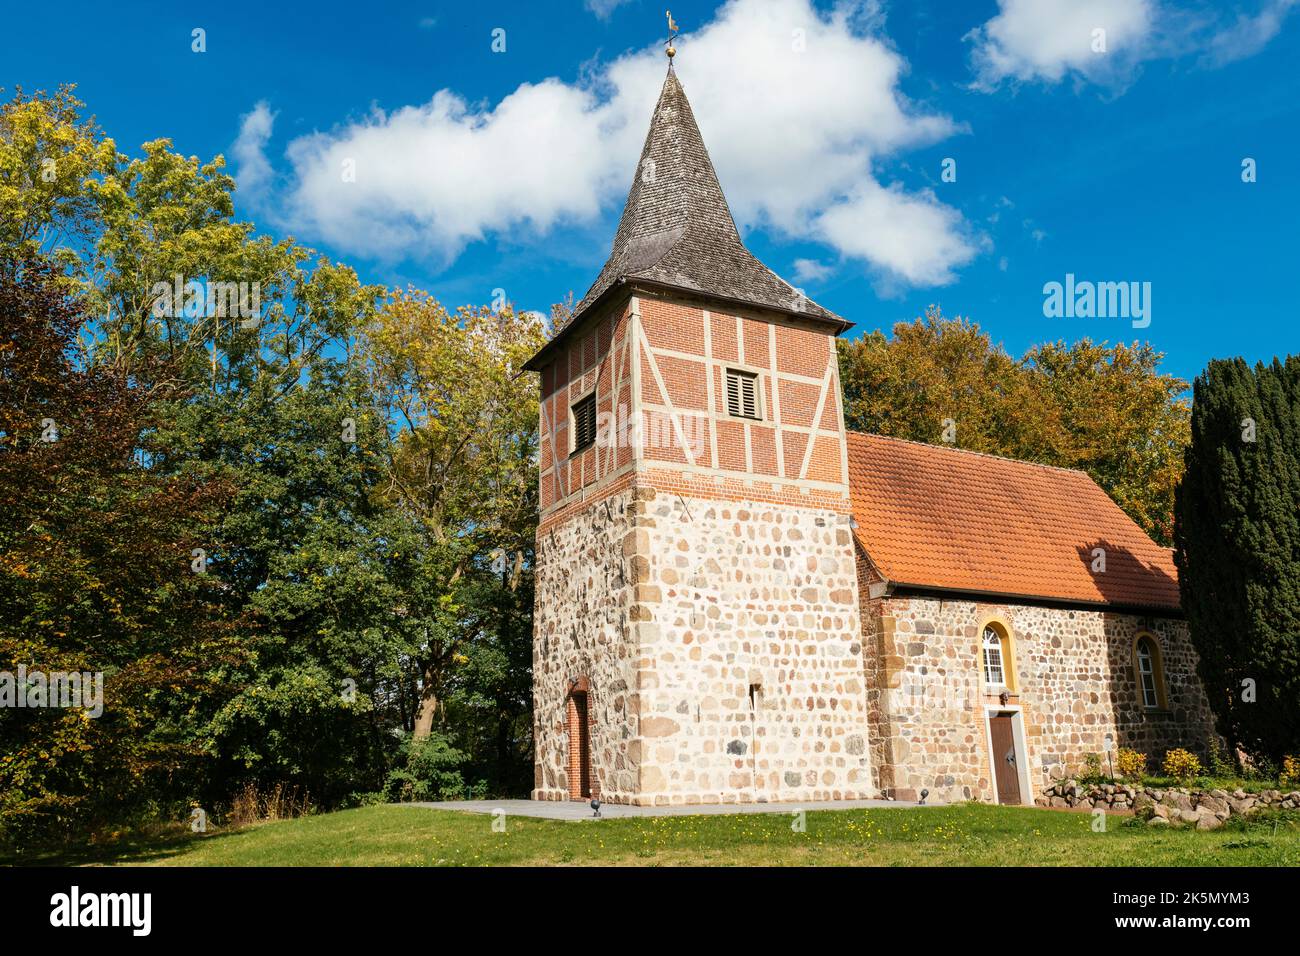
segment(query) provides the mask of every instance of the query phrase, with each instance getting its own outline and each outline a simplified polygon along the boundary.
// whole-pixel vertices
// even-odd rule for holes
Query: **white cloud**
[[[1268,0],[1256,15],[1240,14],[1235,22],[1216,33],[1209,41],[1205,54],[1205,61],[1212,66],[1221,66],[1253,55],[1263,48],[1279,32],[1286,17],[1296,7],[1300,0]]]
[[[524,227],[543,232],[563,220],[595,217],[610,174],[599,125],[592,122],[593,94],[550,79],[539,84],[523,84],[489,111],[476,111],[452,91],[439,91],[428,104],[387,113],[376,109],[369,117],[329,133],[318,133],[294,140],[287,150],[296,183],[289,198],[289,216],[303,228],[344,250],[389,258],[402,258],[430,248],[448,262],[470,241]],[[353,182],[344,176],[353,169]]]
[[[822,282],[833,274],[835,270],[833,266],[816,260],[805,258],[797,258],[792,262],[793,274],[796,281],[810,283]]]
[[[978,249],[965,235],[960,214],[937,200],[930,190],[909,196],[896,186],[884,187],[872,180],[862,182],[843,202],[834,204],[818,216],[816,224],[819,235],[847,256],[863,259],[884,270],[886,274],[912,285],[944,285],[954,280],[953,269],[968,262]]]
[[[907,63],[876,32],[881,22],[878,3],[841,4],[828,14],[817,13],[808,0],[730,0],[714,18],[681,39],[676,64],[738,222],[766,226],[788,237],[827,243],[842,256],[860,260],[873,272],[914,283],[945,282],[976,253],[961,215],[928,193],[907,194],[897,185],[884,189],[871,173],[879,158],[962,131],[950,118],[912,105],[898,88]],[[553,79],[521,86],[495,105],[474,105],[444,88],[423,105],[382,112],[289,143],[292,188],[274,206],[298,232],[326,240],[343,252],[396,259],[434,255],[448,263],[469,243],[493,234],[538,236],[567,223],[590,223],[619,205],[629,184],[666,65],[659,44],[618,58],[576,85]],[[354,160],[356,182],[343,182],[344,162]]]
[[[248,197],[254,201],[268,188],[273,178],[273,169],[266,155],[266,147],[271,135],[275,116],[266,101],[258,101],[251,112],[241,117],[240,131],[231,151],[237,166],[236,184],[242,199]]]
[[[1149,49],[1154,9],[1152,0],[999,0],[999,13],[965,37],[974,44],[971,56],[976,75],[975,86],[986,89],[995,87],[1004,80],[1058,82],[1070,73],[1103,84],[1122,83]],[[1097,30],[1104,31],[1104,52],[1099,46]]]
[[[608,19],[614,10],[630,1],[628,0],[586,0],[585,4],[586,8],[600,19]]]
[[[1202,3],[1181,9],[1168,0],[999,0],[999,13],[964,37],[971,45],[971,65],[975,75],[973,86],[988,92],[1006,81],[1057,83],[1068,78],[1118,89],[1129,83],[1143,62],[1199,54],[1202,65],[1217,67],[1257,53],[1279,32],[1287,16],[1300,0],[1257,0],[1256,12],[1231,15]],[[1097,51],[1095,30],[1105,30],[1105,52]]]

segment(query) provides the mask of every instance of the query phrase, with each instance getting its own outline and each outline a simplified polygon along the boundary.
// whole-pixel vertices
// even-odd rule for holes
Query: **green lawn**
[[[824,865],[1210,865],[1300,866],[1300,814],[1213,832],[1148,828],[1120,815],[1108,818],[1107,833],[1093,833],[1091,814],[971,804],[951,807],[807,812],[805,833],[792,832],[790,816],[760,814],[591,820],[568,822],[509,817],[505,832],[493,832],[491,816],[400,806],[377,806],[260,825],[245,830],[194,835],[182,831],[98,849],[91,853],[40,860],[49,863],[260,866],[264,865]]]

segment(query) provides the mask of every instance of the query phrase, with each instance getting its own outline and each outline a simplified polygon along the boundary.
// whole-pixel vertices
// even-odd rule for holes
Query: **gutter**
[[[1161,617],[1175,619],[1184,619],[1185,615],[1181,607],[1133,604],[1124,604],[1028,594],[1021,594],[963,589],[889,581],[886,596],[910,594],[921,597],[956,598],[1040,606],[1054,609],[1096,611]]]

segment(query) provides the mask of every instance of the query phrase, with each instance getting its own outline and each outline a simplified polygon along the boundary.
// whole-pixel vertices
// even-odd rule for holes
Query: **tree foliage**
[[[389,417],[400,425],[389,465],[393,501],[422,528],[432,560],[425,567],[437,575],[409,596],[436,595],[440,600],[417,659],[421,698],[413,730],[420,737],[455,720],[493,754],[492,782],[508,777],[526,788],[531,739],[530,706],[532,574],[537,504],[537,391],[522,386],[522,364],[545,342],[539,317],[509,309],[462,309],[453,314],[425,295],[410,291],[390,297],[368,330],[362,346]]]
[[[1279,763],[1284,755],[1300,752],[1300,356],[1250,367],[1242,359],[1214,360],[1195,381],[1190,442],[1176,508],[1176,556],[1184,607],[1199,658],[1199,668],[1222,733],[1249,753]]]
[[[75,266],[84,263],[84,254],[101,222],[97,185],[113,170],[116,157],[115,143],[105,139],[93,120],[81,117],[82,106],[69,86],[52,95],[24,93],[21,88],[0,109],[0,247],[9,252],[0,266],[10,272],[42,253],[54,256],[62,264]]]
[[[540,342],[533,318],[473,309],[449,314],[430,298],[363,285],[352,270],[291,241],[268,238],[234,215],[233,183],[220,156],[206,160],[178,155],[164,138],[144,144],[137,156],[118,151],[66,88],[53,95],[19,95],[0,107],[0,251],[9,273],[20,275],[24,255],[44,250],[59,266],[44,279],[73,295],[92,318],[77,324],[76,359],[89,374],[127,383],[150,400],[149,443],[137,463],[143,477],[214,493],[190,531],[208,549],[214,620],[235,622],[251,653],[222,665],[223,694],[135,727],[143,748],[174,739],[195,759],[174,766],[173,787],[211,809],[248,786],[290,785],[324,807],[382,790],[390,773],[410,759],[402,738],[434,724],[447,744],[439,768],[500,792],[527,787],[530,739],[531,542],[535,517],[536,382],[518,374],[524,355]],[[254,319],[223,314],[203,289],[221,281],[256,286],[261,305]],[[158,284],[186,291],[170,308],[159,309]],[[151,637],[163,649],[175,638],[159,631]],[[132,555],[114,550],[111,559],[127,565]],[[131,573],[158,574],[147,561]]]
[[[179,729],[189,715],[211,708],[230,693],[229,670],[248,658],[247,634],[216,579],[192,570],[192,550],[221,547],[206,531],[230,494],[227,486],[148,468],[160,404],[175,395],[133,382],[115,370],[85,364],[76,342],[86,320],[51,267],[29,257],[20,267],[0,271],[0,608],[0,672],[103,674],[103,712],[93,717],[88,707],[0,708],[0,824],[11,831],[120,815],[141,802],[184,798],[173,785],[175,773],[194,764],[202,750]]]
[[[1018,360],[1010,356],[976,325],[964,319],[945,319],[937,308],[931,308],[923,319],[896,325],[891,338],[877,332],[840,344],[840,368],[848,428],[936,444],[948,441],[962,448],[1086,471],[1159,543],[1171,542],[1173,497],[1181,470],[1181,454],[1187,438],[1188,407],[1182,396],[1187,383],[1157,371],[1161,355],[1145,344],[1107,346],[1085,339],[1073,345],[1051,343],[1035,346]]]

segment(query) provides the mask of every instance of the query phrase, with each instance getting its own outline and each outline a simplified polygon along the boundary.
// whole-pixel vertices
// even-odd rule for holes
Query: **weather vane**
[[[679,28],[672,16],[670,11],[666,11],[667,22],[670,36],[667,41],[666,52],[670,62],[670,68],[672,64],[672,58],[675,56],[676,50],[673,44],[679,34]]]

